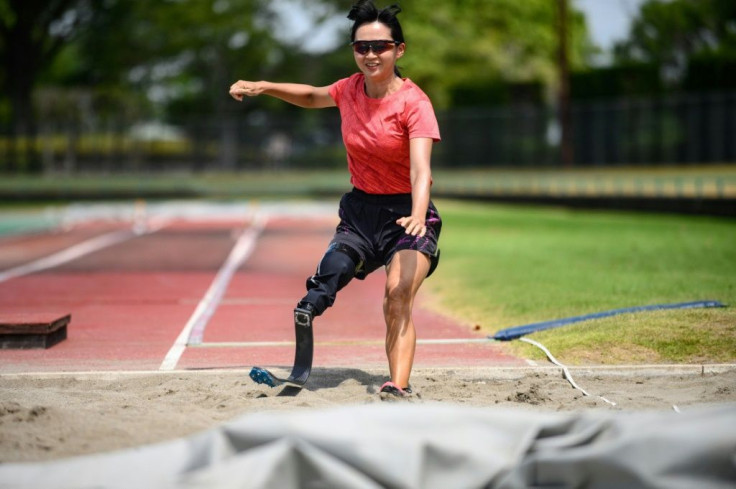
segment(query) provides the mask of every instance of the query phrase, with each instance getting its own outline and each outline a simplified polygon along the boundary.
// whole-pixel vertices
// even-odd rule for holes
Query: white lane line
[[[416,342],[418,344],[456,344],[479,343],[495,343],[496,341],[492,339],[487,337],[481,338],[451,338],[429,339],[417,339]]]
[[[178,362],[187,346],[193,346],[201,344],[204,331],[209,321],[222,300],[233,274],[250,255],[254,249],[257,241],[267,222],[268,218],[260,213],[254,217],[252,224],[242,233],[224,264],[218,272],[208,290],[198,304],[194,312],[180,333],[164,359],[159,369],[163,371],[175,369]]]
[[[149,227],[144,232],[128,229],[115,231],[98,236],[72,246],[61,251],[29,263],[0,272],[0,283],[15,278],[62,265],[86,255],[145,234],[149,234],[158,231],[166,224],[161,221],[158,225]]]
[[[189,347],[206,348],[267,347],[272,347],[293,346],[295,341],[258,341],[254,342],[203,342],[195,344],[189,343]],[[426,344],[442,345],[457,344],[482,343],[492,344],[496,341],[486,338],[451,338],[449,339],[417,339],[416,343],[419,345]],[[332,341],[316,342],[314,346],[360,346],[381,345],[385,345],[385,340],[343,340],[339,341]]]

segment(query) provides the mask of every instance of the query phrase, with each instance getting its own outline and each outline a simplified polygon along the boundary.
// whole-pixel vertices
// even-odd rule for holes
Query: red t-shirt
[[[400,90],[383,98],[374,99],[367,96],[364,87],[364,74],[358,73],[340,80],[329,86],[329,93],[340,110],[343,140],[347,151],[348,166],[352,185],[366,193],[377,194],[411,193],[409,139],[414,138],[430,138],[436,141],[440,140],[439,128],[431,102],[425,93],[409,79],[405,80]]]

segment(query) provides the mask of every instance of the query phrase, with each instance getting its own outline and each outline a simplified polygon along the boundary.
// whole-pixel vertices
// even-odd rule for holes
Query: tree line
[[[238,78],[284,80],[326,85],[355,71],[349,46],[349,21],[344,18],[344,29],[337,34],[337,42],[316,52],[304,48],[323,28],[346,14],[352,0],[165,0],[152,2],[133,0],[0,0],[0,126],[11,140],[34,138],[38,119],[68,113],[71,105],[89,104],[97,114],[125,114],[130,120],[151,119],[174,121],[194,117],[224,118],[261,108],[288,111],[290,107],[262,98],[245,105],[233,104],[226,94],[230,83]],[[521,103],[542,104],[552,102],[559,85],[559,0],[403,0],[401,19],[408,42],[407,55],[401,60],[401,70],[428,91],[438,109],[467,106],[488,106]],[[597,51],[589,35],[584,15],[571,3],[567,24],[567,53],[571,74],[571,97],[580,99],[687,88],[736,88],[733,75],[736,57],[736,3],[731,0],[649,0],[640,7],[628,38],[616,47],[613,66],[596,69],[591,62]],[[300,38],[291,37],[284,16],[310,26]]]

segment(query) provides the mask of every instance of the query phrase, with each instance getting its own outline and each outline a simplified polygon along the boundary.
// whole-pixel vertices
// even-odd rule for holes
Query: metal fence
[[[339,115],[336,110],[298,111],[284,112],[255,111],[208,118],[195,117],[172,124],[142,122],[88,113],[43,118],[39,123],[39,134],[35,141],[11,141],[7,135],[0,135],[0,169],[7,171],[29,170],[33,159],[36,168],[47,173],[221,170],[301,168],[332,168],[344,166],[345,157],[340,135]],[[609,100],[575,103],[572,108],[575,166],[580,167],[596,166],[736,163],[736,92],[670,95],[665,97]],[[553,109],[530,105],[498,108],[455,109],[438,113],[443,140],[434,150],[433,165],[439,168],[475,168],[508,167],[549,168],[559,166],[559,131]]]
[[[588,164],[598,165],[615,164],[673,164],[715,162],[719,163],[736,161],[736,93],[705,93],[701,94],[687,94],[657,98],[642,98],[579,104],[573,107],[573,123],[575,138],[576,160]]]

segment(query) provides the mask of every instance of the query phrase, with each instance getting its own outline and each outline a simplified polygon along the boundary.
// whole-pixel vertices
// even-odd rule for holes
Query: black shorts
[[[405,229],[395,222],[400,218],[410,216],[412,209],[412,194],[400,194],[380,195],[368,194],[356,188],[341,197],[339,213],[340,221],[330,246],[346,245],[357,252],[363,263],[358,267],[356,278],[363,279],[370,273],[383,266],[388,265],[396,252],[402,250],[416,250],[428,256],[432,260],[428,276],[432,274],[439,261],[438,241],[442,224],[440,216],[433,203],[429,204],[425,220],[426,232],[424,236],[412,236],[405,233]]]

